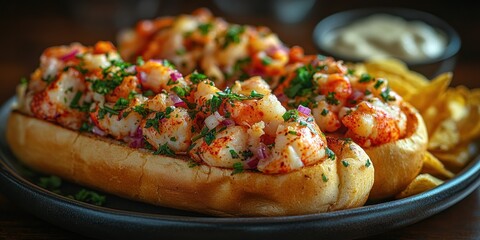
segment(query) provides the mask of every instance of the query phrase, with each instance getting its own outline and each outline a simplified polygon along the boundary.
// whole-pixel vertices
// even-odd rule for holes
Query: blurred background
[[[139,19],[150,19],[160,16],[188,13],[199,7],[207,7],[216,15],[222,17],[228,21],[243,24],[264,25],[272,29],[288,46],[301,45],[308,54],[317,52],[312,39],[312,32],[317,22],[329,15],[344,10],[357,8],[393,6],[411,8],[428,12],[440,17],[453,26],[459,32],[462,42],[462,47],[457,63],[457,69],[455,75],[453,85],[464,84],[470,87],[480,87],[480,80],[474,82],[466,77],[480,76],[480,17],[478,13],[479,7],[475,6],[475,2],[453,1],[414,0],[392,1],[366,0],[361,1],[345,0],[328,1],[314,0],[300,0],[296,1],[284,0],[205,0],[201,1],[187,0],[164,1],[160,0],[146,0],[64,1],[60,0],[42,1],[3,1],[0,10],[0,24],[2,31],[0,39],[0,71],[3,75],[0,80],[4,92],[12,94],[0,96],[0,104],[14,94],[14,87],[21,77],[27,76],[37,67],[40,54],[49,46],[79,42],[86,45],[92,44],[99,40],[108,40],[116,43],[116,35],[121,29],[134,26]]]

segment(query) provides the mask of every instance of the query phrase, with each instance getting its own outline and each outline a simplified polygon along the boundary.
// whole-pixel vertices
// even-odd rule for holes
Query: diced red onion
[[[277,99],[281,102],[285,102],[288,101],[288,97],[283,93],[281,93],[277,95]]]
[[[178,107],[187,108],[187,105],[186,104],[178,95],[174,94],[170,94],[169,96],[172,101],[173,102],[175,107]]]
[[[260,144],[262,145],[257,149],[256,150],[255,152],[258,159],[263,160],[261,159],[266,159],[269,155],[269,150],[264,144]]]
[[[126,140],[128,144],[129,142],[129,147],[134,148],[142,148],[144,147],[144,143],[143,138],[131,138],[127,140]]]
[[[62,56],[60,59],[61,60],[65,62],[71,60],[75,58],[79,51],[79,49],[73,49],[72,51]]]
[[[138,71],[138,67],[137,69],[137,77],[142,84],[144,84],[147,80],[147,73],[146,73],[142,71]]]
[[[171,78],[173,82],[177,82],[180,78],[183,78],[182,74],[177,71],[173,71],[175,72],[170,73],[170,78]]]
[[[252,157],[250,158],[245,161],[244,162],[244,168],[249,169],[256,169],[259,161],[260,160],[256,157]]]
[[[298,111],[299,112],[300,112],[306,115],[310,115],[311,111],[311,109],[307,107],[305,107],[301,105],[299,105],[297,109]]]
[[[108,134],[96,126],[95,126],[92,128],[92,132],[97,135],[101,136],[105,136]]]
[[[230,119],[225,119],[220,123],[224,126],[230,126],[235,125],[235,124],[234,120]]]

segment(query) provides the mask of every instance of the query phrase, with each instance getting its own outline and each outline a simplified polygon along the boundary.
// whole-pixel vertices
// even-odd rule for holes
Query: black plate
[[[13,98],[0,109],[0,187],[6,196],[25,210],[51,223],[80,234],[99,239],[153,239],[170,238],[182,239],[193,238],[226,239],[315,239],[327,238],[346,239],[364,237],[380,233],[412,224],[442,211],[466,197],[480,185],[480,157],[476,157],[467,167],[454,178],[434,189],[408,198],[364,206],[359,208],[328,213],[282,217],[238,218],[221,218],[143,204],[108,195],[107,205],[101,207],[77,201],[48,191],[36,185],[32,177],[27,174],[12,154],[5,140],[5,128],[11,105],[15,102]],[[74,191],[82,188],[68,183],[62,191]]]

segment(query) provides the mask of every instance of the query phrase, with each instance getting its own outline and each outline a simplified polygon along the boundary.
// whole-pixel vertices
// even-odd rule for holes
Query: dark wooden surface
[[[21,5],[12,1],[3,4],[0,8],[0,72],[0,103],[4,103],[7,99],[14,95],[15,87],[21,77],[29,75],[38,65],[38,59],[42,51],[49,46],[74,42],[80,42],[87,45],[92,44],[99,40],[109,40],[115,42],[116,33],[124,27],[131,26],[140,18],[150,18],[161,15],[175,15],[179,13],[187,13],[200,6],[207,6],[217,15],[225,17],[228,21],[246,24],[266,25],[276,32],[287,45],[299,45],[304,47],[307,53],[314,53],[315,49],[311,38],[311,34],[316,22],[324,17],[341,10],[360,7],[379,6],[396,6],[414,8],[432,13],[443,18],[459,32],[462,39],[462,47],[454,74],[453,85],[465,85],[469,87],[480,87],[480,33],[480,17],[477,12],[478,6],[460,1],[450,1],[446,3],[435,1],[418,1],[406,0],[396,3],[380,1],[317,1],[301,22],[293,23],[283,23],[269,14],[259,13],[238,15],[225,13],[211,1],[171,1],[143,1],[145,11],[141,11],[143,7],[133,1],[88,1],[23,1]],[[442,212],[410,226],[375,236],[369,239],[480,239],[480,188],[461,201]],[[83,237],[54,226],[18,208],[15,204],[4,197],[0,188],[0,239],[84,239]],[[147,5],[152,2],[156,2],[158,5]],[[269,6],[265,5],[263,11]]]

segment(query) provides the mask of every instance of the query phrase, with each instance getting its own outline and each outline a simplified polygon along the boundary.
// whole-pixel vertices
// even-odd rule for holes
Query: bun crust
[[[374,168],[365,164],[369,157],[358,145],[327,136],[328,146],[337,155],[335,160],[328,159],[316,165],[285,174],[271,175],[246,170],[242,173],[232,174],[233,170],[202,165],[191,167],[188,158],[175,158],[153,154],[146,150],[130,148],[122,143],[88,134],[80,133],[13,111],[9,117],[7,129],[7,140],[12,151],[21,162],[34,169],[47,174],[52,174],[83,185],[127,198],[163,206],[223,216],[265,216],[296,215],[323,212],[362,206],[367,200],[374,178]]]
[[[375,181],[369,196],[370,200],[378,200],[391,197],[405,189],[410,182],[420,173],[423,163],[423,158],[427,147],[428,137],[425,124],[418,111],[409,104],[404,102],[401,107],[402,111],[407,115],[407,132],[406,137],[396,141],[381,145],[364,149],[370,157],[375,167]]]

